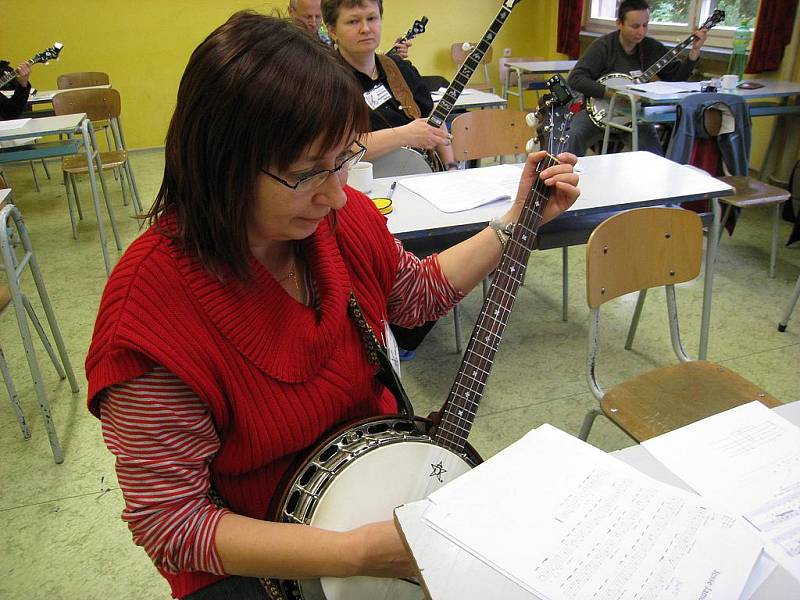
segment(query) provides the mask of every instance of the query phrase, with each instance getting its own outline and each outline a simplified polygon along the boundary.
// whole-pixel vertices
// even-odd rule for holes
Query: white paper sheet
[[[411,178],[398,181],[398,184],[421,196],[443,212],[450,213],[471,209],[494,201],[507,200],[516,196],[521,174],[520,168],[512,165],[497,165],[497,166]]]
[[[607,600],[694,598],[713,600],[739,598],[763,545],[741,519],[718,511],[694,495],[656,481],[587,444],[548,425],[543,425],[477,468],[465,474],[429,496],[434,505],[425,516],[428,524],[526,589],[545,598]]]
[[[742,516],[762,533],[768,553],[800,581],[800,429],[759,402],[753,402],[707,418],[645,442],[643,446],[661,462],[704,497],[715,501]]]
[[[19,119],[0,121],[0,131],[8,131],[18,129],[23,127],[32,119],[28,118]]]
[[[634,84],[627,86],[629,90],[657,94],[672,95],[678,93],[700,92],[701,88],[701,82],[679,82],[653,81],[648,83]]]
[[[437,91],[431,93],[433,101],[437,102],[442,99],[443,94],[449,89],[445,87],[440,87]],[[469,88],[464,88],[459,96],[469,95],[476,94],[477,90]]]

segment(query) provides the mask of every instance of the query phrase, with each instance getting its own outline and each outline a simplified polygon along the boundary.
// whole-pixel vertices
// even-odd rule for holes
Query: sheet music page
[[[450,213],[471,209],[494,201],[505,200],[515,197],[521,176],[521,170],[517,167],[506,164],[483,168],[462,170],[398,180],[398,184],[419,195],[443,212]]]
[[[775,560],[800,580],[800,429],[759,402],[753,402],[713,416],[642,443],[654,456],[700,494],[741,515],[759,531],[767,544],[766,549]]]
[[[633,84],[626,87],[634,91],[640,91],[648,93],[670,95],[678,93],[700,92],[701,88],[701,82],[678,82],[656,81],[652,81],[647,83]]]
[[[551,426],[543,425],[489,460],[430,495],[433,506],[426,514],[426,523],[534,594],[556,600],[651,600],[681,598],[720,600],[739,597],[763,547],[758,538],[738,517],[718,511],[694,495],[653,480],[611,456]]]

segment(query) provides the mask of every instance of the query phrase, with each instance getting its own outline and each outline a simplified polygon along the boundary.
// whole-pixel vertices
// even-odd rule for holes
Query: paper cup
[[[721,84],[722,89],[730,90],[734,89],[739,82],[739,76],[735,74],[726,74],[721,77]]]
[[[371,192],[373,184],[373,166],[371,162],[361,161],[349,169],[348,179],[347,181],[348,185],[364,193],[368,193]]]

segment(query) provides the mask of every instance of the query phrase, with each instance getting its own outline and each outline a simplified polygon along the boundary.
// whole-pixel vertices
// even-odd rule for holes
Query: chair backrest
[[[694,212],[678,208],[657,207],[634,209],[617,214],[607,219],[596,228],[590,237],[587,246],[587,301],[590,308],[595,309],[607,301],[632,292],[658,286],[670,285],[692,280],[699,275],[702,255],[702,223],[700,217]]]
[[[459,42],[451,45],[451,58],[456,65],[461,65],[477,44],[474,42],[465,42],[469,44],[469,49],[465,51],[463,47],[464,42]],[[485,54],[479,64],[490,64],[493,56],[492,47],[490,46]]]
[[[97,89],[74,90],[62,92],[55,95],[52,101],[55,114],[59,115],[79,113],[86,113],[91,121],[97,121],[108,119],[116,119],[120,114],[121,108],[120,93],[114,89],[97,88]]]
[[[108,85],[110,81],[108,74],[103,72],[73,72],[59,75],[57,79],[57,89],[70,89],[80,87],[86,87],[102,85]]]
[[[451,124],[452,146],[456,161],[472,160],[494,156],[517,154],[524,154],[527,142],[534,134],[526,122],[526,113],[518,110],[486,109],[465,113],[455,118]]]
[[[456,66],[459,67],[466,59],[476,44],[472,42],[468,42],[470,46],[469,50],[463,50],[463,43],[455,43],[451,45],[451,57]],[[491,85],[491,77],[489,71],[489,66],[491,63],[493,54],[491,45],[482,58],[479,64],[483,66],[484,79],[483,83],[487,85]]]

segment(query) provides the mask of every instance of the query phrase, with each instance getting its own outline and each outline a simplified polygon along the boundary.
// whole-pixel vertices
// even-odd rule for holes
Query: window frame
[[[662,42],[673,43],[679,43],[688,37],[695,28],[688,25],[655,24],[651,22],[649,29],[649,36],[653,37]],[[616,18],[591,18],[592,3],[596,0],[584,0],[584,5],[582,30],[590,33],[603,34],[616,30]],[[716,26],[710,30],[704,47],[714,48],[731,49],[735,27],[728,27]],[[711,0],[691,0],[688,18],[690,23],[700,23],[699,16],[702,12],[703,6],[708,4]],[[755,28],[757,13],[752,22],[752,27]]]

